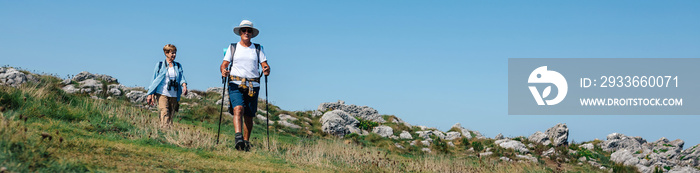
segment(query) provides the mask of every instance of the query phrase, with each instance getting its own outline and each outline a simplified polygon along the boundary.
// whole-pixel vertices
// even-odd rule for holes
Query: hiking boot
[[[235,149],[240,151],[245,149],[245,142],[244,142],[242,133],[239,132],[235,134]]]
[[[250,142],[248,140],[244,140],[245,148],[243,149],[247,152],[249,152],[251,147],[252,147]]]

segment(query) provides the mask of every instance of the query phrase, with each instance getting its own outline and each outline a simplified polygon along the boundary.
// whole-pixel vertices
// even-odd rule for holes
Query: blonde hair
[[[173,51],[177,51],[177,49],[175,45],[171,44],[168,44],[164,46],[163,49],[164,53],[172,52]]]

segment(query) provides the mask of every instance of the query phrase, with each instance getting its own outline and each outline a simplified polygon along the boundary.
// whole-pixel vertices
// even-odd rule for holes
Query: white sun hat
[[[259,34],[259,30],[258,29],[253,27],[253,23],[251,21],[247,20],[243,20],[239,25],[240,26],[234,27],[233,31],[235,34],[240,36],[240,29],[243,28],[251,28],[253,31],[252,35],[253,34],[251,38],[253,38],[257,36]]]

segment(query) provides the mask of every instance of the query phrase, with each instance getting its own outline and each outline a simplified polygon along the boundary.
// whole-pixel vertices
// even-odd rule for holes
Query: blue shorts
[[[237,106],[243,106],[244,115],[250,117],[255,117],[255,113],[257,112],[257,103],[260,87],[254,87],[255,94],[252,98],[248,94],[248,89],[239,88],[237,84],[229,84],[229,100],[230,102],[229,113],[233,115],[233,108]]]

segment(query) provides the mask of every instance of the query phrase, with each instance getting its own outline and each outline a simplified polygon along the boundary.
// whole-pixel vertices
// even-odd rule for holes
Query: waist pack
[[[230,75],[229,78],[233,81],[238,81],[242,82],[237,86],[240,88],[249,90],[248,91],[248,95],[251,97],[253,97],[255,95],[256,91],[255,91],[253,86],[253,82],[260,82],[260,78],[247,78],[236,76]]]

